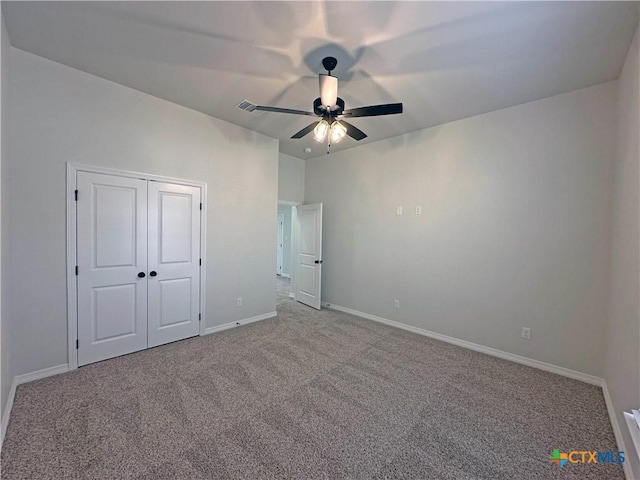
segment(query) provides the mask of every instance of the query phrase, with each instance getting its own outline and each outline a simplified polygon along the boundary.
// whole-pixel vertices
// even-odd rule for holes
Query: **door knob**
[[[152,271],[148,274],[152,277],[153,277],[157,276],[157,272],[156,271]]]
[[[138,275],[138,277],[143,278],[146,276],[144,272],[139,272]]]
[[[317,264],[321,264],[323,263],[322,260],[315,260],[315,262],[313,263]]]

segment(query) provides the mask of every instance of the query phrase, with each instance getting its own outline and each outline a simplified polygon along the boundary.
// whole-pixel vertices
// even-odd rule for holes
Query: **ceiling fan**
[[[347,118],[379,116],[402,113],[403,109],[402,103],[385,104],[368,106],[345,110],[345,101],[338,96],[338,78],[331,75],[337,64],[336,57],[325,57],[322,61],[323,67],[327,70],[327,74],[319,74],[320,97],[315,99],[313,103],[313,112],[269,106],[254,105],[246,100],[237,106],[251,112],[255,110],[300,115],[322,117],[319,121],[314,122],[296,133],[290,138],[295,139],[302,138],[313,131],[315,141],[322,142],[328,137],[328,145],[339,142],[346,134],[358,141],[368,137],[365,133],[343,119]]]

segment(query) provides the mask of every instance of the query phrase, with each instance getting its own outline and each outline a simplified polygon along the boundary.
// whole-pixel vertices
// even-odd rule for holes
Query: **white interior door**
[[[305,304],[317,309],[321,308],[321,281],[322,259],[322,203],[303,205],[297,207],[297,213],[299,229],[297,254],[296,299]]]
[[[281,276],[283,272],[284,248],[284,214],[277,214],[277,257],[276,274]]]
[[[201,190],[197,187],[150,181],[148,189],[148,230],[149,234],[148,247],[148,346],[151,347],[198,335],[199,331],[200,254],[200,212]]]
[[[144,180],[83,172],[78,172],[77,177],[78,200],[77,205],[77,279],[78,301],[78,366],[147,348],[147,182]]]

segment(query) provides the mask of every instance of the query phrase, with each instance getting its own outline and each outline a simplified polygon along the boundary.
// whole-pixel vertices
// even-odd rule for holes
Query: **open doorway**
[[[276,278],[276,290],[278,302],[279,301],[293,297],[291,284],[292,280],[293,250],[293,210],[295,205],[291,202],[279,202],[276,223],[277,221],[278,235],[276,247],[277,251]]]
[[[279,256],[276,267],[276,307],[281,301],[286,301],[290,298],[317,309],[321,309],[322,245],[322,203],[310,204],[279,202],[277,216],[278,236],[276,248]]]

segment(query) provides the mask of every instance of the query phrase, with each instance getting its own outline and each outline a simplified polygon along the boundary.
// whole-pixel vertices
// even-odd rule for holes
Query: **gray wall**
[[[530,358],[602,377],[604,321],[607,307],[607,276],[609,263],[616,82],[601,85],[435,127],[307,161],[305,203],[324,202],[323,301]],[[520,337],[522,325],[533,329],[530,342]],[[404,206],[404,215],[396,216],[397,206]],[[393,309],[393,299],[400,299],[400,309]],[[414,214],[417,205],[422,206],[422,215]]]
[[[0,67],[1,77],[0,81],[1,99],[1,137],[0,141],[1,147],[0,173],[1,177],[0,192],[0,221],[2,225],[0,240],[1,246],[1,259],[8,258],[8,244],[7,237],[9,230],[6,226],[8,221],[7,208],[9,204],[8,199],[8,190],[6,170],[9,162],[9,118],[8,113],[10,73],[11,48],[5,25],[4,18],[0,12],[1,26],[1,39],[0,43],[1,51]],[[0,409],[0,416],[4,414],[12,381],[12,376],[9,361],[9,357],[11,345],[10,340],[8,309],[10,296],[9,294],[7,270],[7,261],[0,263],[0,337],[1,341],[0,350],[0,376],[1,380]]]
[[[13,273],[10,282],[12,301],[10,314],[12,344],[16,346],[11,359],[15,375],[67,363],[67,337],[65,265],[65,161],[203,181],[208,183],[207,222],[207,313],[204,320],[208,327],[275,311],[274,276],[278,169],[278,141],[262,135],[16,49],[12,49],[11,119],[12,147],[9,174],[11,256],[5,257]],[[236,308],[236,297],[244,298],[243,307]]]
[[[304,203],[305,173],[305,161],[280,153],[279,158],[278,183],[278,200],[282,201]]]
[[[637,31],[618,82],[616,122],[617,127],[615,169],[611,279],[605,357],[605,377],[610,395],[622,430],[628,459],[633,471],[633,478],[640,478],[640,466],[622,412],[640,407],[640,212],[640,152],[639,143],[640,121],[640,94],[639,35]]]

